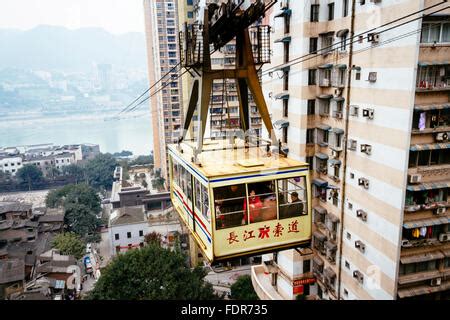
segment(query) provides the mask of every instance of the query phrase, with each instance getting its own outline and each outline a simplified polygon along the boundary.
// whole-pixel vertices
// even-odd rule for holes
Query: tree
[[[85,167],[86,175],[88,179],[89,185],[97,189],[103,188],[106,189],[111,189],[113,182],[113,176],[114,170],[117,165],[116,159],[110,154],[99,154],[93,159],[88,162]]]
[[[157,245],[160,246],[162,242],[162,238],[160,233],[154,232],[153,232],[146,234],[144,237],[144,242],[148,244],[152,244],[152,243]]]
[[[154,162],[153,153],[149,156],[144,156],[142,155],[137,157],[137,158],[130,162],[130,165],[152,165]]]
[[[52,244],[53,248],[60,250],[61,254],[66,255],[73,255],[76,259],[80,259],[84,255],[85,249],[85,244],[78,235],[74,233],[68,232],[67,233],[63,233],[56,235],[54,239]]]
[[[64,218],[68,231],[74,232],[86,241],[92,242],[96,242],[100,239],[97,234],[97,228],[101,225],[101,220],[97,218],[97,214],[101,211],[100,199],[95,189],[85,184],[71,184],[55,190],[50,191],[47,195],[46,200],[46,205],[49,207],[63,207],[65,214]]]
[[[19,180],[19,182],[23,183],[28,185],[29,191],[31,191],[33,185],[41,183],[43,180],[43,174],[41,170],[34,165],[28,164],[26,165],[25,165],[17,171],[16,176]]]
[[[75,183],[77,184],[85,180],[86,179],[85,172],[84,168],[78,165],[74,164],[69,164],[71,165],[65,166],[62,168],[62,172],[65,176],[66,175],[73,177],[75,179]]]
[[[11,174],[8,172],[6,172],[0,171],[0,183],[9,183],[11,180]]]
[[[237,281],[231,285],[231,298],[235,300],[257,300],[259,299],[254,289],[252,284],[251,277],[248,275],[245,275],[238,277]]]
[[[169,300],[198,300],[217,299],[211,284],[205,282],[206,271],[198,267],[192,270],[186,265],[186,257],[181,253],[163,248],[154,244],[150,244],[140,249],[132,250],[117,256],[111,262],[103,271],[93,290],[89,294],[87,298],[94,300]]]

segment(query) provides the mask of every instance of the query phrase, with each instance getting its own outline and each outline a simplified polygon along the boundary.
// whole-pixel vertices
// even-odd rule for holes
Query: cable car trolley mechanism
[[[173,205],[203,254],[211,262],[228,260],[237,257],[249,256],[309,245],[311,238],[311,196],[308,164],[287,157],[276,138],[261,88],[256,67],[270,61],[269,34],[268,26],[257,26],[253,32],[256,36],[256,43],[250,41],[249,27],[261,18],[276,1],[257,0],[245,10],[241,10],[242,1],[238,4],[231,0],[221,5],[211,4],[204,11],[203,25],[186,25],[184,32],[180,34],[182,64],[194,78],[184,125],[184,132],[177,143],[168,146],[170,170],[170,192]],[[239,101],[241,132],[249,132],[248,90],[250,91],[269,135],[267,140],[248,134],[220,139],[204,138],[205,129],[213,79],[235,79]],[[236,67],[219,70],[211,68],[210,47],[219,50],[236,36]],[[187,140],[185,136],[197,108],[198,112],[197,140]]]

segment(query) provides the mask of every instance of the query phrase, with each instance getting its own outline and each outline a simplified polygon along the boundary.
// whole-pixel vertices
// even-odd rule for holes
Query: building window
[[[307,114],[310,115],[314,115],[315,113],[315,101],[317,100],[313,99],[309,99],[307,102]]]
[[[139,235],[141,238],[144,234],[143,235],[143,230],[141,230],[139,231]]]
[[[422,23],[421,43],[446,43],[450,42],[450,22],[435,22],[431,23]]]
[[[332,51],[333,51],[333,44],[334,32],[329,32],[320,35],[321,45],[321,52],[324,56]]]
[[[131,238],[131,232],[127,232],[127,238]]]
[[[348,0],[343,0],[343,17],[349,16],[348,15],[349,5]]]
[[[316,37],[312,37],[310,38],[309,49],[309,53],[316,53],[318,48],[318,38]]]
[[[194,16],[192,11],[188,11],[187,13],[187,17],[191,19],[191,18],[195,17]]]
[[[303,273],[307,273],[311,271],[311,260],[304,260],[303,263]]]
[[[318,22],[319,20],[319,5],[317,4],[313,5],[311,5],[311,10],[310,21],[313,22]]]
[[[287,143],[288,141],[288,127],[284,127],[283,130],[283,143]]]
[[[289,61],[289,43],[284,43],[284,63],[288,63]]]
[[[309,69],[308,72],[308,85],[316,85],[316,69]]]
[[[288,117],[288,99],[283,99],[283,115],[284,117]]]
[[[285,91],[287,91],[289,87],[289,71],[287,70],[284,71],[283,80],[283,87]]]
[[[328,19],[329,21],[334,20],[334,3],[329,3],[328,6]]]
[[[309,144],[313,144],[314,142],[314,130],[312,127],[311,129],[307,129],[306,134],[306,143]]]
[[[116,233],[115,236],[115,240],[119,240],[119,234]]]

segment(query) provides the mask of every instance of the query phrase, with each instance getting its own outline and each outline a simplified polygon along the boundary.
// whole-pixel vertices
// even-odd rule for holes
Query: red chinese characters
[[[249,231],[245,230],[243,236],[244,241],[249,240],[247,239],[255,238],[255,235],[253,234],[254,232],[254,230]]]
[[[282,236],[282,232],[284,229],[284,228],[279,222],[275,227],[274,232],[273,230],[274,236],[274,237],[278,237]]]
[[[269,235],[270,227],[269,227],[265,225],[263,226],[265,227],[259,228],[259,233],[258,238],[260,239],[269,238]]]
[[[237,240],[238,236],[235,233],[234,231],[229,233],[229,237],[227,239],[229,244],[231,244],[235,242],[239,242],[238,238]]]
[[[293,233],[297,233],[299,232],[298,227],[298,220],[294,220],[293,222],[288,225],[288,233],[295,232]]]

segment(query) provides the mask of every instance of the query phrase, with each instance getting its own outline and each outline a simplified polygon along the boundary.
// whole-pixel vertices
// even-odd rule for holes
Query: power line
[[[300,63],[309,60],[309,59],[298,61],[297,60],[303,59],[313,55],[312,59],[318,56],[320,52],[325,51],[331,51],[335,49],[340,45],[347,42],[347,38],[346,40],[340,41],[329,46],[320,49],[315,51],[293,59],[291,61],[275,66],[263,71],[261,75],[265,75],[270,73],[281,67],[286,67]],[[376,30],[382,28],[391,24],[402,20],[411,16],[430,9],[447,2],[448,1],[444,1],[439,3],[421,10],[409,14],[379,26],[358,34],[350,38],[349,40],[353,40],[349,44],[355,43],[354,39],[363,40],[369,37],[367,36],[360,39],[359,38],[362,35]],[[404,25],[414,21],[441,11],[448,9],[450,6],[445,7],[435,11],[407,21],[400,24],[378,32],[378,33],[382,33]]]
[[[118,115],[122,114],[122,113],[127,111],[128,107],[129,108],[135,103],[142,97],[147,93],[161,81],[169,74],[180,65],[181,62],[180,62],[172,68],[164,75],[157,81],[146,90],[138,97],[134,100],[128,105],[118,113]]]

